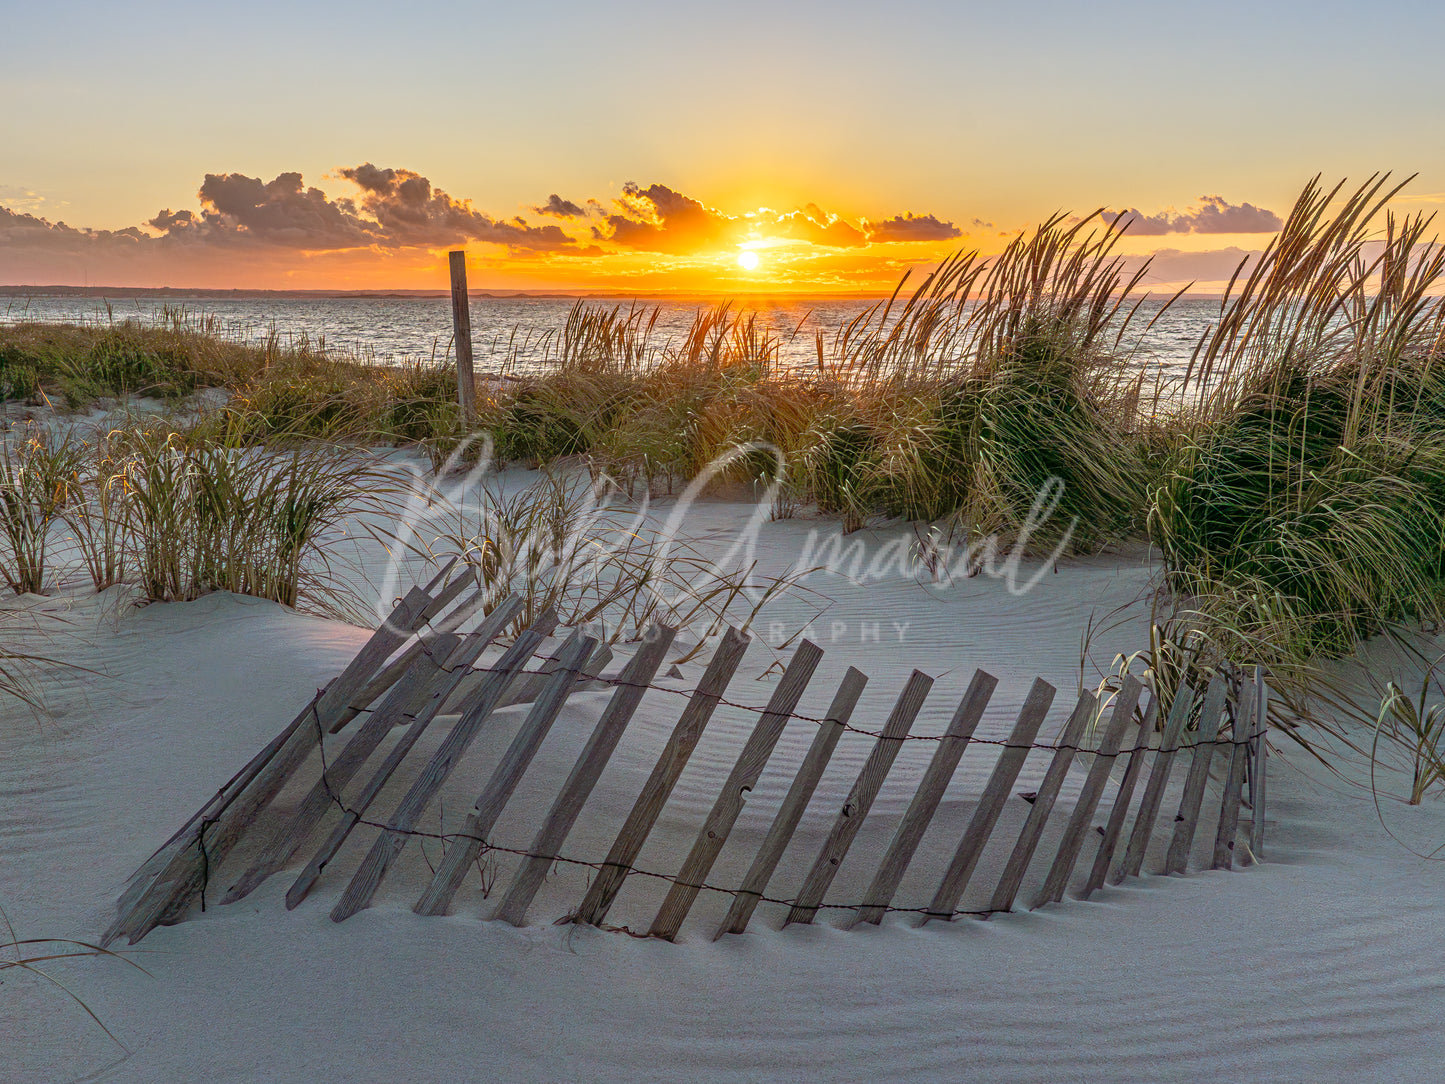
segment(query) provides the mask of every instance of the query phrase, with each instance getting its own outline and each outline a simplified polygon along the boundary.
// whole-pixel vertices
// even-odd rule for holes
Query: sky
[[[1378,170],[1415,178],[1394,205],[1403,214],[1445,207],[1445,66],[1438,61],[1445,7],[1436,3],[935,3],[627,3],[468,4],[136,3],[59,3],[6,5],[0,55],[0,284],[340,290],[446,288],[446,251],[465,247],[472,289],[808,294],[877,293],[961,248],[989,254],[1051,214],[1109,212],[1098,228],[1127,223],[1118,251],[1152,262],[1150,289],[1218,285],[1245,254],[1262,249],[1310,177],[1361,182]]]

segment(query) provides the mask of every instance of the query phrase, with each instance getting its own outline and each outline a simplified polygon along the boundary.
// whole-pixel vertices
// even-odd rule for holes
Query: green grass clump
[[[1445,302],[1430,291],[1445,269],[1445,255],[1423,243],[1427,219],[1387,220],[1382,245],[1369,226],[1393,193],[1379,177],[1331,207],[1337,193],[1308,187],[1277,239],[1221,306],[1220,318],[1201,341],[1187,390],[1194,398],[1151,504],[1150,533],[1163,552],[1169,586],[1186,599],[1215,656],[1227,662],[1265,661],[1272,667],[1274,684],[1301,714],[1320,659],[1351,653],[1361,640],[1408,620],[1436,623],[1445,618],[1445,427],[1440,366]]]

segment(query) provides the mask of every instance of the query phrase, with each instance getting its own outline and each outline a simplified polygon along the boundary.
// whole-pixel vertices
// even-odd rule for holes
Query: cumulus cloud
[[[772,225],[777,236],[829,247],[849,248],[862,246],[868,244],[868,239],[862,231],[836,215],[826,213],[815,204],[809,203],[802,209],[780,215]]]
[[[645,188],[628,181],[615,203],[618,211],[605,215],[605,227],[594,227],[594,236],[631,248],[673,254],[691,253],[702,247],[734,243],[741,240],[747,228],[740,219],[708,207],[700,201],[659,183]]]
[[[369,163],[353,168],[342,168],[338,173],[362,189],[360,208],[379,225],[379,239],[382,244],[400,246],[447,246],[471,240],[539,251],[574,248],[575,242],[558,225],[532,226],[519,216],[506,220],[495,219],[473,208],[469,200],[457,200],[419,174],[405,169],[382,169]]]
[[[59,281],[108,275],[164,281],[204,269],[207,282],[230,282],[244,265],[289,276],[303,268],[378,259],[398,262],[428,259],[431,251],[474,243],[500,246],[513,256],[589,257],[624,251],[685,256],[719,253],[745,243],[796,244],[858,254],[872,245],[948,241],[963,235],[955,225],[932,214],[903,213],[876,219],[846,219],[811,202],[784,212],[765,208],[733,215],[668,185],[628,183],[606,206],[594,198],[575,202],[554,193],[530,212],[553,221],[494,216],[447,192],[416,171],[365,163],[336,169],[331,192],[306,183],[300,172],[283,172],[268,180],[236,171],[205,174],[194,207],[163,208],[142,223],[119,230],[83,230],[41,215],[36,194],[16,188],[0,188],[0,270],[13,281]]]
[[[552,193],[545,204],[532,206],[532,210],[535,214],[555,217],[565,219],[577,219],[584,218],[587,213],[585,209],[572,201],[561,198],[557,193]]]
[[[956,226],[933,215],[900,214],[877,221],[863,220],[856,225],[811,203],[791,212],[779,213],[763,209],[746,216],[731,216],[665,185],[655,184],[645,187],[629,182],[615,202],[615,210],[604,215],[603,224],[592,228],[595,238],[640,250],[678,254],[737,243],[747,239],[795,240],[832,248],[857,248],[873,243],[928,242],[955,239],[963,235]]]
[[[1182,213],[1171,209],[1147,216],[1136,208],[1119,211],[1105,211],[1102,216],[1109,225],[1118,229],[1126,229],[1133,236],[1160,236],[1173,233],[1230,234],[1275,232],[1282,228],[1283,222],[1275,212],[1247,203],[1233,205],[1218,195],[1200,196],[1197,206]]]
[[[942,221],[932,214],[920,215],[905,213],[880,221],[864,220],[864,229],[870,242],[881,243],[935,241],[954,239],[962,236],[962,231],[951,222]]]

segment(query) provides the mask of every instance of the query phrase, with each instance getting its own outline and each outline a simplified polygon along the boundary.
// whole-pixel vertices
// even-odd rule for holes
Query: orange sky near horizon
[[[57,0],[10,13],[0,60],[0,285],[339,290],[444,289],[448,249],[466,247],[473,290],[876,296],[961,249],[989,254],[1058,210],[1087,214],[1102,206],[1133,220],[1117,250],[1135,260],[1153,256],[1147,289],[1215,291],[1247,253],[1261,251],[1310,177],[1358,182],[1381,169],[1418,175],[1397,208],[1429,212],[1445,204],[1445,145],[1429,137],[1441,121],[1445,68],[1435,61],[1445,8],[1412,0],[1372,4],[1366,26],[1353,3],[1223,0],[1206,10],[1110,0],[1094,5],[1028,0],[1009,5],[903,0],[892,6],[737,0],[725,11],[656,1],[556,0],[543,12],[520,6],[464,6],[420,0],[412,8],[355,0],[342,12],[268,0],[219,0],[204,12],[167,0],[142,0],[124,14],[95,0]],[[64,42],[67,60],[61,67],[41,42]]]

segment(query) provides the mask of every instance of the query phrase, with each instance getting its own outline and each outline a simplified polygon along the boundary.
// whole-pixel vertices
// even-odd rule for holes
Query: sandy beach
[[[553,873],[520,929],[495,921],[473,874],[446,918],[419,918],[409,909],[440,849],[413,844],[370,908],[339,925],[327,916],[372,836],[352,841],[299,908],[285,910],[286,871],[237,904],[207,907],[119,952],[131,962],[93,956],[48,966],[116,1035],[113,1041],[65,994],[33,975],[8,972],[1,1007],[7,1080],[966,1080],[1197,1080],[1216,1073],[1253,1081],[1429,1079],[1440,1053],[1435,952],[1445,870],[1388,837],[1368,796],[1286,747],[1270,758],[1266,861],[1244,870],[1147,877],[1032,912],[1024,909],[1045,868],[1035,860],[1015,914],[917,926],[913,915],[887,915],[880,928],[838,929],[836,911],[810,927],[779,928],[787,908],[764,902],[747,934],[709,940],[730,898],[705,891],[676,944],[553,922],[580,898],[587,879],[574,868]],[[119,589],[16,599],[27,632],[72,666],[46,681],[47,718],[7,707],[0,736],[0,897],[19,937],[99,938],[129,874],[352,657],[367,631],[228,593],[135,609]],[[807,583],[830,600],[811,633],[827,654],[798,711],[819,713],[848,664],[871,677],[854,720],[876,729],[911,669],[937,679],[913,733],[939,734],[976,666],[1001,679],[978,735],[1001,738],[1036,675],[1061,689],[1040,738],[1056,734],[1080,685],[1080,635],[1113,613],[1088,648],[1085,684],[1147,636],[1150,555],[1143,549],[1061,561],[1023,593],[986,574],[940,589],[901,575],[864,585],[819,575]],[[600,859],[676,719],[678,696],[650,692],[567,843],[567,853]],[[752,718],[725,705],[713,720],[637,864],[640,869],[676,869]],[[607,696],[596,689],[573,696],[494,833],[499,845],[523,848]],[[813,724],[791,721],[710,880],[737,884],[812,736]],[[897,901],[920,906],[982,787],[998,751],[980,744],[966,755]],[[847,900],[860,891],[907,803],[933,742],[907,743],[828,899]],[[872,742],[845,734],[772,887],[786,898],[795,888]],[[453,831],[527,709],[500,710],[446,787],[428,827]],[[785,567],[828,521],[804,516],[761,527],[759,566]],[[760,705],[778,681],[763,619],[728,697]],[[1428,851],[1445,824],[1437,804],[1384,803],[1383,818],[1398,837]],[[749,507],[712,498],[689,513],[690,536],[721,547]],[[965,905],[996,878],[1029,805],[1012,797]],[[609,921],[643,929],[666,886],[630,877]],[[385,554],[370,539],[357,545],[358,590],[384,572]],[[1041,851],[1049,851],[1084,773],[1070,772]],[[704,654],[658,684],[690,691],[701,674]],[[792,633],[807,614],[786,600],[764,615]],[[1014,791],[1035,790],[1048,761],[1031,756]],[[855,534],[876,549],[900,530]],[[378,804],[388,808],[411,778],[397,778]],[[272,816],[300,800],[295,787],[284,792]],[[1113,782],[1093,821],[1108,818]],[[633,650],[620,643],[612,674]]]

